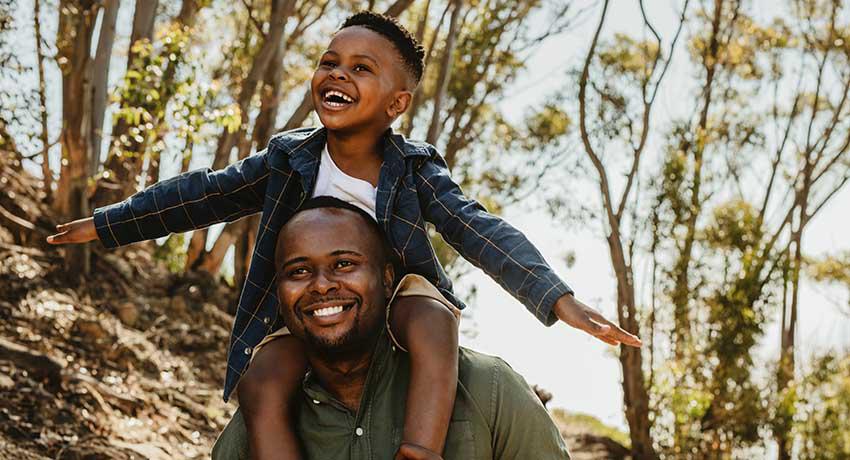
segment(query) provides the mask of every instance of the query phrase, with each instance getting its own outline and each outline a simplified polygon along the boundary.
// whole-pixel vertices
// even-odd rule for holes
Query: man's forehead
[[[283,226],[277,242],[278,252],[280,257],[280,247],[286,244],[289,248],[296,246],[303,251],[310,251],[316,253],[332,253],[339,250],[350,251],[356,251],[368,256],[375,250],[374,243],[375,235],[371,235],[372,231],[368,226],[363,217],[351,210],[331,207],[321,207],[302,211],[298,213]]]

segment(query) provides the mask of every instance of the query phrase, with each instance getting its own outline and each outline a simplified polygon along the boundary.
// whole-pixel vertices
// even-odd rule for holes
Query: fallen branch
[[[0,338],[0,359],[11,361],[19,367],[24,368],[34,379],[47,383],[50,387],[57,388],[61,381],[61,374],[65,367],[64,363],[46,355],[2,338]]]

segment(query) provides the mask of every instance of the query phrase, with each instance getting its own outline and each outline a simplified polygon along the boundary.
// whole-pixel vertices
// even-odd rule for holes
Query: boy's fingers
[[[414,444],[408,443],[402,443],[395,457],[395,460],[442,460],[442,457],[434,452]]]
[[[51,235],[47,237],[47,242],[50,244],[62,244],[67,242],[66,237],[68,233],[69,232],[65,231],[54,235]]]
[[[610,345],[615,346],[617,346],[621,343],[617,341],[610,338],[606,336],[596,336],[596,338]]]
[[[642,346],[642,343],[638,337],[624,330],[620,327],[614,324],[605,318],[599,313],[593,310],[592,318],[594,321],[609,325],[610,329],[606,335],[610,338],[625,345],[637,347]]]
[[[592,318],[588,316],[583,323],[583,329],[592,335],[597,336],[601,336],[606,335],[610,332],[611,326],[598,322]]]

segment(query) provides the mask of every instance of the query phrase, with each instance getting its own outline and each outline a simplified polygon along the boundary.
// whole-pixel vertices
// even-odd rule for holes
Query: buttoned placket
[[[340,412],[345,418],[352,440],[350,452],[352,460],[370,459],[371,455],[370,439],[368,436],[369,428],[364,421],[369,420],[370,405],[366,403],[371,394],[369,388],[375,385],[370,385],[370,377],[372,369],[370,370],[361,400],[361,406],[358,411],[354,412],[319,386],[316,382],[311,380],[309,376],[305,378],[303,389],[311,404],[318,406],[317,411],[334,410]]]

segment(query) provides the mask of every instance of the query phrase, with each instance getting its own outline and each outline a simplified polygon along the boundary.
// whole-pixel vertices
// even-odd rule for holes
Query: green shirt
[[[459,380],[456,400],[443,456],[445,460],[570,459],[567,448],[551,418],[527,383],[501,359],[461,348],[459,354]],[[319,386],[309,373],[303,382],[304,397],[299,408],[298,432],[308,458],[312,460],[391,460],[401,443],[405,404],[410,375],[410,362],[407,354],[392,347],[385,333],[378,343],[370,367],[359,410],[354,413]],[[248,459],[247,434],[241,414],[238,410],[214,445],[212,459]]]

